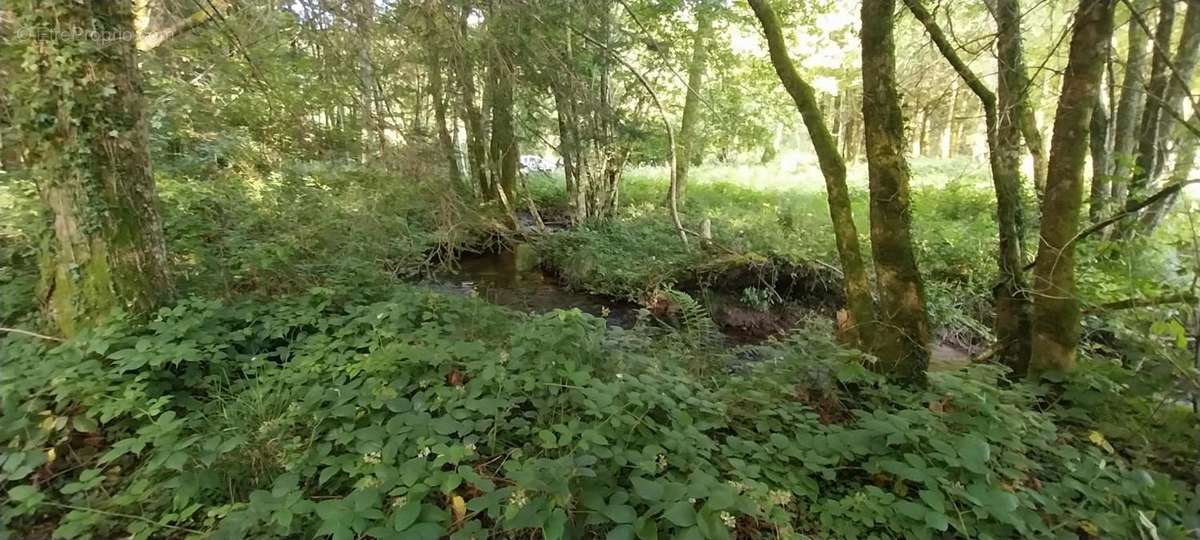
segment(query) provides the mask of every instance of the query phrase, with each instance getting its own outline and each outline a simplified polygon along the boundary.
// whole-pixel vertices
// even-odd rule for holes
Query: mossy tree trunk
[[[789,56],[779,20],[767,0],[748,0],[764,31],[772,63],[783,85],[791,96],[804,121],[818,157],[818,162],[825,180],[830,214],[833,225],[840,263],[842,267],[847,306],[849,337],[862,349],[871,350],[874,344],[875,308],[865,264],[862,257],[846,181],[847,172],[836,142],[826,126],[811,86],[806,83],[796,70]]]
[[[1055,119],[1047,188],[1043,202],[1038,251],[1035,263],[1033,288],[1034,302],[1030,374],[1073,369],[1076,361],[1076,349],[1080,333],[1080,306],[1075,294],[1074,263],[1074,238],[1077,232],[1083,199],[1083,174],[1088,145],[1088,130],[1104,67],[1104,56],[1112,31],[1115,0],[1082,0],[1075,16],[1068,60]]]
[[[707,66],[707,49],[713,30],[712,13],[705,6],[699,6],[697,14],[697,27],[693,35],[692,56],[688,65],[687,89],[678,136],[676,165],[677,198],[680,203],[685,199],[687,188],[687,176],[691,158],[697,146],[693,144],[697,122],[698,124],[701,101],[700,93]]]
[[[862,28],[860,33],[862,49],[863,113],[869,180],[872,251],[879,291],[880,324],[876,335],[876,350],[883,369],[899,379],[923,381],[928,363],[930,334],[925,308],[923,286],[911,240],[911,215],[908,166],[904,153],[904,128],[895,74],[895,51],[893,31],[894,0],[864,0],[861,13]]]
[[[20,24],[46,30],[28,43],[24,102],[29,106],[20,126],[33,157],[40,196],[52,216],[52,236],[43,255],[43,280],[47,312],[67,336],[99,321],[117,308],[144,314],[156,308],[171,291],[163,233],[158,211],[158,197],[151,173],[140,76],[135,55],[131,3],[114,0],[81,2],[24,0],[12,6]],[[84,35],[103,36],[97,41],[79,39]]]
[[[1111,208],[1122,208],[1125,204],[1134,162],[1138,121],[1141,115],[1145,93],[1143,86],[1148,57],[1147,50],[1149,35],[1137,24],[1130,20],[1128,33],[1126,58],[1124,64],[1125,69],[1120,87],[1121,93],[1117,106],[1113,140],[1113,158],[1114,163],[1111,184],[1112,195],[1109,202]],[[1131,4],[1140,13],[1146,13],[1150,0],[1136,0]]]

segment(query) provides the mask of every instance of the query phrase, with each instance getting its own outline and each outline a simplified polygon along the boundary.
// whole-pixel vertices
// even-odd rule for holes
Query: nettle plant
[[[1038,410],[1044,395],[1036,387],[1006,382],[998,366],[935,374],[924,390],[892,386],[866,368],[863,359],[823,338],[803,336],[764,347],[762,362],[720,381],[689,374],[678,356],[576,311],[525,317],[475,300],[404,289],[384,297],[320,290],[266,304],[186,300],[144,324],[121,319],[55,346],[12,338],[0,342],[0,446],[0,518],[16,533],[54,529],[56,537],[150,537],[515,538],[872,538],[1137,536],[1180,537],[1188,502],[1179,486],[1160,474],[1134,469],[1102,437],[1055,428],[1055,412]]]

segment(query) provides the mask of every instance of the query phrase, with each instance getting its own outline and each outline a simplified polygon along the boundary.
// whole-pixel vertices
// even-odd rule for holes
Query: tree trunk
[[[519,159],[518,150],[513,121],[513,99],[514,73],[507,51],[501,46],[495,61],[495,89],[493,93],[492,110],[491,156],[493,176],[499,184],[492,189],[502,190],[506,199],[513,202]]]
[[[1164,106],[1182,116],[1184,104],[1190,90],[1182,81],[1192,81],[1200,55],[1200,3],[1193,2],[1188,4],[1180,42],[1174,63],[1175,76],[1171,77]],[[1175,181],[1180,175],[1181,171],[1179,164],[1186,161],[1187,165],[1182,171],[1183,176],[1181,180],[1186,178],[1194,156],[1196,145],[1196,136],[1181,126],[1176,125],[1176,115],[1162,114],[1158,129],[1160,139],[1172,139],[1176,148],[1176,164],[1171,181]],[[1176,195],[1148,209],[1141,222],[1146,232],[1150,232],[1159,225],[1176,200]],[[1156,161],[1156,170],[1152,180],[1157,176],[1158,170],[1163,168],[1165,159],[1160,145],[1160,156]],[[1197,118],[1194,114],[1190,123],[1196,123]],[[1192,156],[1188,157],[1184,154],[1190,150]]]
[[[1081,0],[1074,19],[1070,51],[1057,109],[1051,146],[1048,181],[1043,205],[1033,287],[1034,301],[1030,374],[1070,370],[1075,366],[1076,349],[1080,333],[1080,306],[1075,294],[1074,271],[1074,237],[1078,230],[1083,194],[1083,169],[1088,147],[1088,129],[1104,66],[1104,56],[1112,31],[1115,0]]]
[[[1188,180],[1194,166],[1197,154],[1197,148],[1200,143],[1200,137],[1186,135],[1180,140],[1176,156],[1173,172],[1168,180],[1168,184],[1175,184],[1184,182]],[[1172,194],[1163,201],[1151,206],[1142,217],[1142,226],[1147,234],[1151,232],[1159,226],[1178,200],[1178,192]],[[1193,124],[1200,125],[1200,112],[1194,112],[1189,121]]]
[[[1130,178],[1132,174],[1136,144],[1137,124],[1141,114],[1144,98],[1143,80],[1147,61],[1147,53],[1148,35],[1139,25],[1130,21],[1128,33],[1128,47],[1119,102],[1117,106],[1113,156],[1114,166],[1111,183],[1112,195],[1110,202],[1111,208],[1123,208],[1126,202]],[[1145,12],[1151,0],[1136,0],[1133,5],[1139,12]]]
[[[678,135],[676,170],[678,202],[682,203],[686,196],[688,170],[694,148],[691,141],[695,135],[695,126],[698,120],[701,99],[700,94],[706,69],[708,42],[713,31],[712,16],[709,10],[700,7],[697,13],[697,27],[693,36],[692,56],[688,66],[687,90],[682,115],[681,125]]]
[[[952,157],[957,143],[955,136],[955,116],[957,112],[960,88],[958,79],[954,79],[952,83],[951,97],[946,117],[943,134],[941,139],[940,154],[942,158],[948,158]]]
[[[464,6],[460,12],[457,31],[457,78],[460,94],[460,104],[466,130],[466,140],[468,164],[471,176],[480,192],[486,198],[492,191],[490,185],[487,166],[488,160],[485,142],[487,138],[481,111],[476,102],[476,91],[474,65],[469,47],[468,36],[469,29],[468,20],[470,13],[469,7]]]
[[[1092,173],[1089,209],[1089,219],[1094,222],[1106,218],[1108,212],[1106,204],[1110,191],[1111,162],[1110,155],[1112,135],[1108,129],[1109,121],[1104,101],[1102,97],[1103,93],[1098,93],[1090,122],[1090,134],[1089,139],[1092,164]]]
[[[443,82],[441,45],[438,40],[436,20],[431,6],[427,6],[425,12],[427,28],[427,70],[429,78],[429,89],[434,108],[435,118],[435,127],[448,169],[447,169],[451,183],[456,189],[464,185],[458,159],[458,155],[453,138],[447,125],[447,109],[443,86]]]
[[[874,344],[875,309],[866,268],[863,260],[846,181],[846,167],[838,151],[837,145],[826,126],[818,107],[812,87],[805,82],[795,68],[789,56],[779,20],[767,0],[748,0],[762,27],[767,39],[771,61],[783,85],[791,96],[804,121],[818,157],[818,161],[826,183],[828,204],[844,280],[843,284],[847,300],[847,336],[861,349],[871,351]]]
[[[924,292],[911,239],[911,212],[909,196],[909,170],[904,154],[904,126],[896,84],[893,28],[894,0],[864,0],[861,13],[863,112],[869,180],[872,248],[879,290],[880,316],[876,348],[883,369],[900,379],[922,381],[928,364],[930,333],[924,303]]]
[[[36,2],[20,2],[12,9],[20,22],[29,26],[57,30],[29,43],[26,57],[31,93],[24,132],[37,137],[29,148],[37,164],[36,175],[40,196],[53,215],[53,242],[49,253],[43,253],[43,282],[48,313],[66,336],[101,320],[118,307],[135,313],[150,313],[170,294],[165,245],[158,209],[158,198],[150,166],[141,82],[132,40],[108,40],[97,48],[80,48],[72,37],[95,31],[108,35],[133,35],[133,16],[130,3],[114,0],[58,3],[53,10],[35,6]]]
[[[996,8],[1000,101],[958,55],[954,47],[919,0],[904,0],[909,9],[925,28],[939,50],[978,99],[984,112],[989,150],[989,160],[997,198],[999,284],[995,289],[997,306],[995,328],[1000,349],[998,356],[1015,371],[1023,373],[1027,369],[1028,357],[1029,306],[1022,270],[1024,256],[1022,251],[1023,223],[1020,195],[1020,119],[1013,111],[1019,110],[1025,87],[1025,80],[1021,58],[1020,9],[1018,0],[997,0]]]
[[[997,356],[1017,373],[1024,373],[1028,370],[1032,321],[1031,304],[1023,269],[1025,258],[1025,221],[1021,198],[1020,161],[1020,142],[1022,134],[1033,159],[1035,186],[1045,187],[1047,174],[1042,141],[1029,100],[1029,79],[1024,66],[1021,23],[1021,9],[1019,0],[997,0],[996,5],[998,69],[996,136],[995,136],[993,173],[997,204],[999,282],[994,290],[996,301],[995,331],[1000,348]]]
[[[1170,61],[1170,44],[1174,20],[1175,0],[1161,0],[1159,7],[1159,19],[1154,38],[1151,76],[1139,129],[1138,142],[1135,166],[1129,187],[1129,199],[1139,199],[1150,182],[1153,173],[1157,167],[1156,163],[1163,136],[1159,131],[1163,105],[1171,78],[1167,65]],[[1122,226],[1130,233],[1134,227]]]
[[[380,117],[378,90],[371,53],[372,49],[371,28],[374,22],[375,9],[374,0],[359,0],[354,10],[358,52],[359,88],[361,127],[361,155],[364,162],[383,157],[386,142],[383,131],[383,123]]]

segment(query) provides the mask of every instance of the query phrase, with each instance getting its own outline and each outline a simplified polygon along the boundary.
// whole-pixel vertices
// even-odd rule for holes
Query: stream
[[[577,309],[595,316],[605,318],[610,326],[629,328],[634,325],[640,306],[608,297],[571,290],[543,271],[533,247],[525,244],[518,244],[510,248],[491,253],[466,254],[458,261],[457,269],[434,276],[434,288],[457,294],[476,295],[491,303],[526,313],[543,313],[559,309]]]

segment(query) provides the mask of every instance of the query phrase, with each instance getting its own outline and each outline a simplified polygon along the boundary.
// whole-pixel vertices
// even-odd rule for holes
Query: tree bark
[[[1021,133],[1017,114],[1025,87],[1025,79],[1021,60],[1020,9],[1018,0],[998,0],[996,7],[998,30],[999,86],[1001,101],[962,60],[933,17],[918,0],[903,0],[909,9],[924,27],[939,50],[967,86],[978,98],[984,111],[989,149],[989,161],[997,198],[999,284],[995,290],[997,307],[995,329],[999,345],[997,357],[1021,374],[1028,368],[1029,301],[1024,292],[1026,288],[1022,270],[1024,256],[1022,251],[1023,225],[1020,192],[1019,162]]]
[[[380,158],[384,155],[386,143],[379,108],[380,103],[372,58],[372,42],[371,29],[374,23],[375,9],[374,0],[359,0],[354,8],[357,44],[359,79],[359,105],[362,124],[361,131],[362,158],[364,162]]]
[[[695,135],[695,128],[698,120],[701,101],[700,94],[707,65],[707,48],[713,29],[712,15],[707,8],[699,7],[697,14],[697,27],[693,35],[692,56],[688,66],[687,90],[678,137],[676,168],[677,194],[678,201],[682,203],[686,197],[688,171],[694,149],[691,141]]]
[[[502,190],[507,200],[513,201],[519,162],[518,150],[513,120],[514,71],[507,51],[502,45],[495,58],[495,89],[493,94],[492,111],[491,153],[493,176],[498,182],[492,189]]]
[[[789,56],[779,20],[767,0],[748,0],[761,25],[767,40],[771,61],[779,78],[800,112],[817,154],[820,168],[825,179],[830,216],[834,227],[835,239],[843,274],[843,285],[847,300],[847,336],[861,349],[869,351],[874,347],[875,308],[865,264],[862,258],[846,180],[847,172],[836,143],[825,124],[823,116],[819,110],[813,89],[799,74]]]
[[[22,24],[56,30],[28,43],[26,60],[32,93],[23,130],[32,136],[30,150],[37,164],[35,173],[41,198],[52,214],[53,243],[42,259],[45,308],[66,337],[104,318],[117,308],[143,314],[152,311],[171,293],[164,238],[158,211],[158,198],[150,166],[142,89],[133,40],[117,39],[95,42],[96,47],[79,48],[76,36],[95,31],[107,35],[133,35],[131,3],[114,0],[94,0],[86,3],[66,2],[49,9],[32,2],[20,2],[12,9]]]
[[[1089,200],[1089,219],[1094,222],[1104,217],[1107,213],[1107,200],[1110,194],[1111,158],[1111,151],[1112,133],[1108,130],[1109,118],[1106,112],[1105,102],[1102,98],[1103,93],[1099,93],[1095,102],[1090,123],[1089,145],[1092,163],[1092,175]]]
[[[1081,0],[1074,19],[1070,50],[1054,124],[1047,186],[1043,206],[1033,285],[1034,299],[1030,374],[1071,370],[1076,364],[1076,349],[1080,333],[1080,306],[1075,294],[1074,265],[1074,238],[1078,230],[1083,194],[1083,169],[1088,147],[1088,129],[1104,66],[1104,52],[1112,34],[1114,0]]]
[[[1031,348],[1030,333],[1032,326],[1031,302],[1028,293],[1028,285],[1022,269],[1025,259],[1025,220],[1021,197],[1020,160],[1020,143],[1022,135],[1033,158],[1035,186],[1045,187],[1047,180],[1047,165],[1043,151],[1043,144],[1029,100],[1029,81],[1024,62],[1021,23],[1021,8],[1019,0],[996,0],[998,75],[996,121],[993,166],[993,176],[997,199],[998,249],[999,282],[995,288],[996,316],[994,327],[999,346],[998,357],[1017,373],[1025,373],[1028,369]]]
[[[904,128],[895,74],[895,51],[893,29],[894,0],[864,0],[861,12],[862,73],[863,85],[863,113],[869,180],[872,248],[879,291],[880,323],[877,333],[876,351],[883,368],[898,379],[923,382],[929,358],[930,331],[924,304],[924,291],[911,240],[911,216],[908,165],[904,155]]]
[[[1170,181],[1176,181],[1187,176],[1195,158],[1197,136],[1177,124],[1176,116],[1182,113],[1184,103],[1191,91],[1183,81],[1192,81],[1200,55],[1200,2],[1188,3],[1180,42],[1174,63],[1176,77],[1171,77],[1164,106],[1178,114],[1162,114],[1157,132],[1161,140],[1171,138],[1175,142],[1176,154],[1176,164]],[[1140,221],[1144,232],[1151,232],[1159,225],[1176,201],[1176,196],[1150,208]],[[1157,177],[1158,170],[1163,168],[1165,159],[1163,149],[1160,145],[1159,152],[1160,157],[1156,161],[1156,170],[1151,180]],[[1198,125],[1195,113],[1189,122]],[[1184,165],[1182,171],[1179,165]]]
[[[1137,151],[1134,171],[1130,183],[1129,192],[1131,198],[1141,197],[1143,189],[1148,187],[1155,168],[1163,138],[1159,131],[1162,109],[1171,78],[1167,65],[1170,61],[1170,44],[1174,22],[1175,0],[1161,0],[1159,6],[1159,18],[1154,38],[1153,49],[1153,58],[1150,82],[1147,89],[1146,103],[1143,110],[1139,130]]]
[[[1167,184],[1173,185],[1187,181],[1195,164],[1200,137],[1190,136],[1185,135],[1179,142],[1174,168]],[[1174,192],[1160,202],[1151,206],[1142,217],[1142,227],[1148,233],[1153,232],[1163,221],[1178,200],[1178,192]],[[1200,124],[1200,112],[1194,112],[1189,122]]]
[[[447,125],[447,109],[443,81],[441,45],[438,39],[438,31],[435,16],[432,5],[427,5],[425,12],[427,31],[427,64],[426,69],[430,80],[429,88],[434,108],[436,129],[438,137],[447,165],[447,170],[451,183],[456,189],[463,185],[462,174],[459,165],[458,154],[453,138]]]
[[[1140,26],[1131,22],[1128,31],[1128,47],[1120,97],[1117,107],[1113,151],[1114,168],[1111,182],[1112,196],[1110,202],[1112,208],[1124,207],[1128,194],[1129,181],[1132,174],[1136,144],[1137,126],[1144,102],[1145,93],[1142,85],[1147,64],[1147,48],[1149,36]],[[1150,0],[1139,0],[1132,6],[1140,12],[1148,7]]]
[[[488,174],[488,159],[486,145],[487,136],[480,107],[476,103],[475,69],[470,50],[468,38],[469,32],[468,19],[470,12],[469,7],[464,6],[460,12],[456,34],[457,39],[457,79],[460,92],[460,104],[466,130],[466,140],[468,163],[470,173],[480,192],[486,198],[492,192]]]

